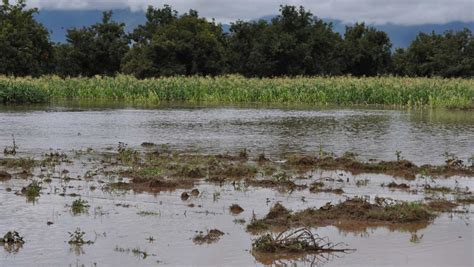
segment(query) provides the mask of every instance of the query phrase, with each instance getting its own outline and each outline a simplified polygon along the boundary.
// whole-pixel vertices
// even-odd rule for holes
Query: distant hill
[[[40,10],[36,17],[42,24],[50,30],[51,34],[51,40],[55,42],[65,42],[65,36],[67,28],[88,26],[100,21],[102,16],[102,11],[98,10]],[[474,32],[474,22],[465,23],[463,22],[451,22],[444,24],[431,24],[413,25],[409,26],[393,24],[373,25],[377,29],[387,32],[393,44],[393,48],[402,47],[407,47],[419,32],[424,32],[429,33],[433,31],[441,33],[447,30],[460,30],[464,28],[468,28]],[[133,12],[127,9],[116,9],[114,13],[113,19],[117,21],[126,23],[126,30],[131,31],[137,26],[145,22],[145,15],[144,11]],[[333,29],[343,35],[346,24],[338,20],[327,19],[326,21],[333,23]],[[223,25],[223,30],[228,31],[230,25]],[[270,20],[273,16],[266,16],[261,18],[265,20]]]

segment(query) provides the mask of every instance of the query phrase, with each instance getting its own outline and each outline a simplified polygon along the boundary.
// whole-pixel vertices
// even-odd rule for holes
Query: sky
[[[311,0],[207,0],[170,0],[166,1],[158,0],[29,0],[27,5],[45,9],[63,9],[67,10],[76,9],[118,9],[129,8],[134,11],[145,9],[149,4],[159,8],[165,4],[169,4],[181,13],[193,9],[197,9],[202,17],[214,18],[219,22],[227,23],[239,19],[247,20],[259,18],[263,16],[277,14],[280,4],[301,5],[308,9],[315,15],[322,18],[337,19],[349,23],[359,21],[364,21],[371,24],[384,24],[389,23],[405,25],[414,25],[430,23],[441,24],[454,21],[470,22],[474,21],[474,0],[468,0]]]

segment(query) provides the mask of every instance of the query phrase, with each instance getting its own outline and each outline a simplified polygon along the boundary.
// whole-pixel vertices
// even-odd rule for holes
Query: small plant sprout
[[[38,196],[39,198],[42,187],[41,189],[41,184],[39,181],[35,180],[33,180],[30,184],[25,187],[22,188],[21,193],[26,196],[29,201],[34,201]]]
[[[213,194],[213,201],[216,202],[220,199],[221,195],[221,193],[217,191],[216,190]]]
[[[68,242],[68,244],[77,246],[81,246],[85,244],[89,245],[94,243],[94,241],[88,240],[84,240],[85,232],[83,231],[79,228],[78,228],[73,232],[68,232],[70,238]]]
[[[16,144],[15,138],[13,134],[12,135],[12,146],[6,146],[4,149],[4,154],[5,156],[10,155],[14,155],[12,156],[16,155],[18,147]]]
[[[396,156],[397,161],[400,161],[404,159],[402,155],[402,151],[396,150],[395,154]]]

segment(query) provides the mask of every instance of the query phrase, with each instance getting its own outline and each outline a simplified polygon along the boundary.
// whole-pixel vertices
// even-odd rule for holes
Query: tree
[[[346,65],[345,69],[345,73],[360,76],[371,76],[388,73],[391,59],[391,43],[387,34],[383,31],[379,31],[372,27],[366,27],[364,23],[356,23],[355,25],[346,27],[346,30],[344,35],[343,48],[344,61]]]
[[[214,21],[209,22],[204,18],[199,17],[197,11],[192,10],[180,16],[167,5],[162,9],[147,8],[147,20],[146,24],[137,28],[132,34],[132,38],[135,42],[132,48],[125,57],[122,63],[122,71],[140,77],[182,75],[216,75],[225,72],[225,38],[220,25],[216,25]]]
[[[16,5],[10,4],[8,0],[3,0],[0,10],[0,73],[3,74],[19,76],[31,75],[36,76],[47,72],[50,68],[52,47],[49,39],[48,32],[43,25],[35,21],[33,15],[39,11],[35,8],[27,10],[25,0],[18,0]]]
[[[399,75],[422,76],[432,76],[455,77],[463,76],[470,77],[474,75],[474,39],[469,28],[458,32],[448,31],[441,35],[433,32],[431,34],[419,33],[415,40],[411,44],[403,53],[399,52],[394,54],[394,72]]]
[[[275,50],[278,49],[277,38],[266,21],[261,20],[257,22],[248,22],[238,21],[232,24],[230,28],[231,35],[228,42],[228,47],[227,51],[231,70],[230,72],[242,74],[246,76],[273,76],[278,63],[274,58]]]
[[[112,11],[103,12],[102,22],[86,27],[79,29],[75,28],[67,30],[67,44],[59,45],[56,48],[57,72],[64,76],[75,75],[93,76],[94,75],[115,75],[120,69],[120,64],[122,59],[129,49],[129,39],[124,30],[125,24],[111,21]]]
[[[308,75],[323,74],[338,74],[341,70],[340,64],[341,60],[339,50],[341,40],[340,35],[332,31],[332,25],[324,22],[314,16],[302,7],[297,8],[293,6],[281,6],[279,15],[269,23],[264,21],[254,22],[245,22],[239,21],[231,25],[231,33],[229,43],[229,52],[232,58],[231,62],[234,66],[233,70],[248,76]]]

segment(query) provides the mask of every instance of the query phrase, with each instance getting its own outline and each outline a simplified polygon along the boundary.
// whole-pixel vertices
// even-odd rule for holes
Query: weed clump
[[[425,185],[424,187],[425,191],[434,193],[435,192],[439,193],[446,194],[453,192],[453,189],[449,188],[450,187],[441,186],[437,186],[433,187],[429,185]]]
[[[74,215],[80,214],[86,212],[89,207],[88,202],[79,198],[73,201],[71,206],[71,210]]]
[[[257,252],[270,253],[311,253],[334,252],[344,252],[350,249],[342,249],[337,247],[343,244],[341,243],[334,244],[326,238],[313,233],[307,228],[299,228],[301,229],[284,231],[276,235],[266,234],[256,239],[252,244],[253,249]]]
[[[291,215],[291,211],[278,202],[271,207],[269,212],[264,218],[259,220],[256,217],[254,213],[250,223],[247,226],[247,230],[251,232],[256,232],[266,230],[273,225],[279,225],[284,220],[290,219]]]
[[[398,183],[391,181],[393,182],[391,182],[385,186],[389,187],[387,188],[394,189],[410,189],[410,186],[408,184],[404,183],[396,184]],[[385,185],[383,184],[382,185],[383,188]]]
[[[316,168],[329,169],[337,169],[349,171],[356,174],[361,173],[383,173],[395,176],[411,179],[415,179],[417,174],[424,173],[434,175],[444,175],[448,176],[457,175],[474,175],[474,168],[462,164],[462,162],[457,162],[457,164],[449,164],[442,166],[436,166],[428,165],[418,166],[407,160],[401,159],[394,161],[373,161],[365,162],[359,161],[353,157],[348,157],[346,153],[343,157],[337,157],[331,154],[323,153],[319,156],[292,155],[287,158],[287,164],[291,167],[295,167],[304,169],[318,167]]]
[[[246,148],[244,148],[240,150],[239,153],[238,157],[242,160],[247,160],[248,158],[248,152]]]
[[[68,242],[68,244],[72,245],[81,246],[85,244],[89,245],[94,243],[93,241],[89,240],[86,241],[84,238],[85,234],[86,233],[79,228],[78,228],[73,232],[68,232],[70,238]]]
[[[30,158],[3,158],[5,159],[0,159],[0,164],[1,166],[5,166],[7,168],[21,168],[25,170],[28,170],[34,167],[36,163],[34,159]]]
[[[460,204],[474,204],[474,196],[468,196],[466,197],[458,197],[456,198],[456,202]]]
[[[343,225],[352,222],[371,224],[402,224],[422,222],[427,222],[434,218],[433,209],[419,202],[403,202],[388,204],[371,203],[365,199],[359,198],[352,198],[334,205],[329,202],[318,209],[314,208],[310,208],[297,212],[292,212],[288,210],[279,203],[272,207],[267,215],[261,219],[254,218],[247,227],[247,230],[253,232],[261,230],[265,230],[271,227],[287,227],[310,226]]]
[[[30,184],[25,187],[24,186],[21,190],[21,193],[26,196],[29,200],[33,200],[38,197],[39,197],[41,190],[41,183],[36,180],[33,180]]]
[[[9,231],[2,237],[0,237],[0,246],[3,246],[6,251],[11,253],[11,252],[15,253],[19,251],[22,247],[25,242],[23,236],[21,236],[18,232],[14,231]]]
[[[428,201],[430,202],[426,203],[427,208],[433,211],[438,212],[449,212],[456,208],[458,205],[457,203],[449,201],[445,199],[435,199],[437,200]]]
[[[24,238],[24,237],[20,235],[17,231],[9,231],[1,238],[0,239],[0,245],[6,244],[10,244],[10,245],[14,244],[18,245],[19,244],[21,245],[25,243]]]
[[[220,237],[224,235],[224,232],[221,231],[217,229],[212,229],[205,235],[201,232],[196,235],[193,239],[193,242],[200,245],[203,244],[207,243],[208,244],[216,242],[220,239]]]
[[[343,189],[339,188],[323,188],[324,184],[323,182],[313,182],[308,190],[312,193],[327,193],[342,194],[344,193]]]
[[[12,136],[13,140],[12,142],[12,146],[6,146],[4,149],[4,154],[5,156],[12,155],[16,155],[16,154],[18,147],[16,144],[15,139],[13,134]]]
[[[124,164],[131,164],[135,163],[140,159],[139,154],[138,152],[126,146],[128,145],[120,141],[117,150],[118,150],[118,154],[117,159],[123,163]]]
[[[140,145],[143,147],[154,147],[157,145],[155,143],[149,142],[144,142]]]

